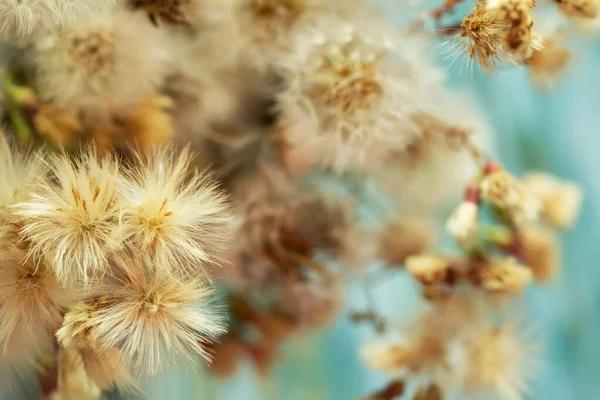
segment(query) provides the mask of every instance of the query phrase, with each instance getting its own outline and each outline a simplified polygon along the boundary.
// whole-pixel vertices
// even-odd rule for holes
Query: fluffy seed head
[[[93,319],[95,315],[95,308],[98,304],[90,305],[82,302],[70,308],[64,317],[62,326],[56,333],[57,340],[63,349],[73,352],[77,352],[83,361],[87,376],[101,389],[108,390],[114,387],[124,390],[137,389],[135,381],[131,374],[129,363],[120,354],[116,348],[104,346],[102,342],[98,340],[96,330]]]
[[[49,270],[43,265],[36,265],[27,259],[26,251],[13,246],[0,249],[0,356],[6,364],[33,364],[36,356],[40,355],[42,351],[52,350],[53,341],[53,332],[60,326],[62,319],[62,312],[73,303],[74,296],[61,289]]]
[[[466,393],[477,394],[486,398],[490,395],[499,398],[510,400],[519,400],[529,393],[532,375],[539,366],[537,359],[539,351],[539,344],[531,340],[531,331],[521,331],[518,323],[514,320],[509,320],[498,324],[482,324],[473,327],[467,332],[467,337],[465,341],[466,351],[466,359],[463,363],[464,371],[464,386]]]
[[[392,151],[404,149],[416,134],[415,127],[409,117],[418,108],[413,93],[414,84],[402,72],[389,64],[390,55],[395,46],[393,33],[387,30],[381,20],[375,18],[364,21],[346,21],[335,18],[324,18],[317,24],[300,25],[292,36],[292,52],[285,55],[282,64],[288,81],[286,89],[277,97],[281,111],[280,128],[284,139],[290,146],[308,149],[322,165],[340,170],[350,165],[364,167],[384,157]]]
[[[549,229],[542,227],[526,226],[520,228],[518,232],[519,248],[519,256],[522,260],[531,270],[535,278],[540,281],[545,282],[552,280],[558,274],[560,266],[560,247],[557,239]]]
[[[184,360],[193,360],[196,355],[208,358],[203,345],[224,332],[220,319],[208,305],[207,298],[212,292],[197,281],[178,282],[164,274],[149,271],[160,271],[161,267],[150,265],[140,257],[116,259],[115,275],[98,290],[99,295],[89,301],[92,306],[85,325],[94,331],[94,336],[100,345],[100,351],[112,348],[117,349],[125,361],[131,364],[135,375],[144,374],[153,375],[165,369],[167,365]],[[75,330],[69,335],[69,325],[63,325],[63,336],[73,336],[77,334]]]
[[[8,37],[22,39],[28,38],[31,34],[57,27],[64,27],[82,18],[89,17],[114,6],[116,0],[0,0],[0,37]]]
[[[42,152],[28,149],[20,149],[10,145],[6,136],[0,130],[0,176],[3,176],[0,180],[0,237],[7,235],[16,235],[14,209],[10,206],[26,199],[32,189],[44,179],[46,172],[46,166],[43,161]]]
[[[460,35],[464,48],[460,49],[460,55],[465,51],[470,60],[476,60],[485,72],[490,72],[495,68],[501,57],[502,49],[501,38],[508,27],[500,21],[487,9],[485,1],[479,0],[471,13],[462,21]]]
[[[105,111],[112,108],[129,107],[136,103],[144,96],[152,93],[157,86],[161,84],[166,72],[168,58],[166,54],[161,31],[152,26],[141,14],[122,11],[114,11],[71,25],[63,32],[53,32],[36,41],[34,49],[34,57],[36,68],[37,87],[42,97],[63,108],[98,108]]]
[[[121,207],[116,192],[118,173],[118,163],[112,156],[99,157],[94,149],[87,149],[79,159],[73,160],[65,154],[54,155],[49,159],[50,178],[34,190],[29,199],[16,205],[16,214],[23,225],[21,235],[30,242],[30,251],[34,257],[47,261],[60,281],[66,283],[81,279],[87,281],[91,276],[106,273],[108,254],[120,247],[123,238],[120,227]]]
[[[188,149],[178,152],[169,147],[151,150],[145,154],[137,153],[135,164],[124,173],[123,188],[125,213],[123,222],[126,235],[131,241],[133,246],[149,256],[157,266],[168,269],[168,273],[194,272],[196,276],[200,264],[209,261],[209,254],[214,250],[221,249],[225,241],[230,215],[224,194],[209,177],[194,170],[191,165],[192,158]]]

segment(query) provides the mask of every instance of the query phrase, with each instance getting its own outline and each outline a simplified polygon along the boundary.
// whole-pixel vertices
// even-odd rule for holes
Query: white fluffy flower
[[[422,110],[423,106],[419,96],[415,97],[416,87],[421,82],[408,63],[395,65],[390,61],[399,45],[395,32],[386,25],[383,19],[371,17],[353,20],[345,20],[329,16],[298,26],[291,35],[291,52],[285,55],[281,63],[286,79],[286,88],[278,97],[281,112],[280,129],[285,139],[291,147],[307,149],[323,165],[340,171],[351,165],[357,167],[374,166],[389,154],[406,148],[419,133],[410,116]]]
[[[98,13],[115,5],[115,0],[0,0],[0,37],[16,37],[20,39],[26,38],[34,32],[52,28],[57,26],[63,27],[75,21],[80,18],[94,16]]]
[[[167,72],[169,56],[163,41],[163,31],[155,28],[142,13],[133,13],[119,10],[79,21],[63,31],[54,31],[36,41],[34,48],[37,87],[42,97],[61,107],[78,109],[88,107],[100,112],[104,110],[117,109],[134,105],[144,96],[151,94],[163,81]]]

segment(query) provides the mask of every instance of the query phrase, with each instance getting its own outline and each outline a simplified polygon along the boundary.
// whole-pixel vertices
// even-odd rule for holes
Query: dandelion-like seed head
[[[93,328],[95,338],[100,345],[99,350],[114,348],[118,350],[125,361],[131,364],[135,375],[143,374],[154,375],[173,362],[178,362],[182,359],[193,360],[194,356],[209,357],[204,347],[205,343],[215,338],[224,332],[220,317],[209,307],[208,298],[212,291],[197,280],[182,282],[172,279],[168,275],[149,271],[160,271],[161,267],[150,265],[140,257],[122,257],[115,261],[115,276],[98,289],[100,295],[93,300],[97,303],[85,325]]]
[[[42,351],[52,350],[53,341],[53,333],[61,324],[63,311],[74,303],[75,295],[62,290],[55,278],[44,265],[35,265],[27,256],[27,252],[14,246],[10,246],[0,249],[0,357],[7,359],[9,364],[13,363],[18,364],[25,363],[31,366]]]
[[[496,66],[501,57],[502,51],[501,36],[506,31],[507,27],[500,21],[487,8],[485,1],[479,0],[471,13],[465,18],[461,24],[461,28],[460,37],[464,39],[466,46],[464,50],[469,58],[477,61],[484,71],[491,72]]]
[[[46,166],[43,161],[42,152],[29,149],[20,149],[10,145],[5,135],[0,131],[0,176],[3,176],[0,180],[0,238],[6,235],[13,237],[16,235],[17,228],[15,225],[16,219],[12,205],[24,200],[28,197],[31,190],[44,179],[46,172]]]
[[[164,32],[156,28],[139,13],[118,10],[70,25],[63,31],[54,31],[36,41],[33,52],[36,69],[36,83],[41,96],[60,107],[69,109],[92,108],[106,111],[115,108],[131,107],[139,102],[141,98],[152,93],[163,81],[167,72],[168,53],[164,45]]]
[[[68,284],[82,279],[87,282],[92,276],[106,274],[108,256],[120,246],[123,238],[120,225],[121,215],[121,205],[116,192],[118,173],[118,165],[116,159],[110,156],[100,157],[94,149],[88,149],[78,160],[71,160],[67,154],[54,155],[49,161],[50,177],[48,181],[37,186],[28,200],[16,205],[16,213],[23,224],[20,234],[30,242],[30,250],[34,257],[47,261],[60,281]]]
[[[499,398],[510,400],[519,400],[529,393],[532,375],[539,366],[538,356],[540,348],[539,344],[532,340],[531,330],[520,330],[520,324],[515,320],[509,320],[498,324],[482,324],[478,327],[472,327],[467,333],[467,337],[465,342],[466,352],[464,383],[465,390],[469,393],[477,393],[494,394]]]
[[[33,33],[40,33],[45,30],[57,27],[64,27],[82,18],[93,16],[98,13],[111,8],[115,5],[115,0],[21,0],[17,1],[11,0],[2,0],[0,3],[0,37],[6,36],[16,37],[20,39],[26,39]]]
[[[158,266],[170,269],[168,273],[193,273],[197,275],[199,265],[208,261],[211,252],[222,248],[225,243],[227,228],[230,217],[225,195],[207,175],[199,173],[192,168],[192,157],[188,149],[178,152],[171,148],[153,149],[147,154],[138,153],[136,163],[124,173],[123,185],[125,201],[124,227],[127,235],[135,246],[151,257]]]
[[[395,35],[386,29],[384,22],[375,17],[364,20],[346,21],[331,17],[322,17],[318,22],[301,24],[291,35],[292,52],[285,55],[281,62],[288,80],[286,88],[278,97],[281,114],[279,123],[283,138],[294,148],[308,149],[322,165],[338,170],[344,169],[349,165],[363,167],[395,150],[404,150],[417,133],[415,125],[409,116],[422,105],[414,96],[408,95],[418,79],[411,81],[410,74],[390,64],[390,58],[395,48]]]

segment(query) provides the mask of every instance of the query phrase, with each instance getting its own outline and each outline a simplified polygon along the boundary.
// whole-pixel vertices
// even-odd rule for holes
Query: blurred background
[[[544,340],[543,358],[544,364],[534,383],[531,399],[558,400],[583,399],[600,399],[600,339],[600,220],[599,216],[600,194],[600,111],[600,81],[598,77],[600,62],[600,42],[591,37],[579,42],[573,65],[552,91],[540,92],[529,83],[528,71],[524,69],[508,69],[501,71],[495,82],[477,70],[472,75],[461,72],[459,68],[448,70],[448,85],[469,92],[478,108],[483,109],[494,132],[490,151],[510,170],[517,174],[532,170],[546,170],[561,178],[575,181],[581,185],[585,194],[583,209],[577,225],[571,230],[562,234],[562,253],[563,267],[560,277],[547,286],[536,285],[528,290],[525,312],[534,322]],[[355,325],[350,321],[347,312],[340,314],[335,324],[328,330],[296,341],[287,347],[283,358],[275,367],[269,380],[257,378],[249,364],[231,380],[219,381],[200,371],[178,371],[152,383],[147,398],[152,399],[298,400],[315,399],[345,400],[358,398],[372,392],[385,383],[385,377],[362,366],[359,348],[373,337],[368,328]],[[374,301],[377,307],[397,319],[409,318],[413,314],[417,295],[416,288],[396,270],[389,278],[373,284],[376,289]],[[348,288],[348,311],[366,304],[363,287]],[[388,10],[388,17],[399,23],[411,17],[404,14],[399,16],[392,1],[379,0],[380,5]],[[446,61],[439,56],[440,65]]]

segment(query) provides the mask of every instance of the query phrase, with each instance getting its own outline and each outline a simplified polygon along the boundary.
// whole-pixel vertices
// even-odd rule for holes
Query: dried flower
[[[187,148],[178,153],[174,148],[154,148],[149,153],[136,153],[136,163],[124,172],[124,178],[122,184],[124,212],[123,226],[126,235],[134,247],[139,249],[153,260],[153,264],[167,269],[169,273],[177,275],[191,273],[195,276],[203,268],[197,263],[209,261],[209,253],[224,246],[227,224],[230,218],[225,197],[208,175],[194,171],[191,166],[192,156]]]
[[[79,353],[69,350],[61,349],[58,356],[58,375],[57,392],[59,400],[68,400],[85,399],[92,400],[101,399],[102,391],[90,378],[87,374],[85,367],[84,361]]]
[[[471,243],[475,237],[477,233],[479,206],[475,202],[467,201],[462,201],[448,220],[446,226],[447,231],[455,240],[464,245]]]
[[[208,354],[203,346],[205,342],[215,338],[224,331],[219,317],[208,307],[207,298],[212,292],[197,280],[179,282],[161,273],[166,266],[151,265],[139,256],[125,258],[121,256],[115,260],[114,276],[97,289],[98,296],[88,301],[93,305],[87,325],[89,329],[93,329],[95,338],[100,344],[100,349],[109,348],[118,349],[122,357],[130,363],[136,375],[141,374],[154,375],[172,362],[179,362],[183,359],[192,361],[196,355],[207,358]],[[82,331],[78,324],[68,325],[69,318],[65,318],[65,324],[58,336],[71,337]]]
[[[448,346],[452,338],[452,333],[449,329],[446,319],[438,317],[435,312],[429,312],[422,315],[411,325],[404,335],[405,339],[403,344],[389,344],[375,343],[363,348],[363,357],[371,367],[393,373],[405,371],[418,376],[423,375],[430,379],[441,379],[445,376],[449,366],[449,358]]]
[[[173,121],[170,112],[174,106],[173,102],[169,97],[163,96],[151,95],[143,98],[138,106],[133,109],[129,114],[123,117],[122,124],[124,131],[128,135],[131,142],[141,149],[150,149],[157,146],[168,144],[172,139],[174,135]]]
[[[503,49],[501,40],[503,35],[507,30],[506,24],[495,16],[487,7],[486,1],[478,0],[476,5],[470,14],[465,18],[461,24],[461,28],[460,37],[464,39],[464,49],[459,49],[461,55],[465,50],[470,60],[476,60],[483,69],[488,73],[493,71],[500,60],[502,55]]]
[[[314,153],[314,158],[321,164],[339,171],[351,165],[355,167],[373,167],[391,153],[405,149],[418,132],[410,117],[418,108],[412,89],[415,83],[393,68],[389,62],[394,45],[394,35],[377,19],[351,23],[337,18],[323,18],[318,25],[312,24],[300,26],[293,36],[292,52],[285,55],[281,65],[287,78],[286,88],[278,97],[280,111],[280,131],[289,146],[302,148]]]
[[[534,196],[522,186],[518,180],[506,171],[501,169],[488,174],[481,183],[481,193],[482,199],[487,200],[503,211],[507,212],[513,223],[520,224],[530,221],[535,221],[539,215],[541,204],[538,198]]]
[[[448,260],[444,258],[430,255],[420,255],[416,256],[411,256],[406,259],[406,267],[416,280],[417,280],[424,284],[430,284],[444,280],[450,264]]]
[[[33,120],[35,128],[40,135],[48,138],[55,144],[61,147],[72,148],[78,144],[78,140],[83,130],[82,124],[75,116],[68,112],[59,109],[52,104],[43,104],[35,115]]]
[[[0,176],[3,176],[0,180],[0,238],[7,234],[12,236],[16,235],[16,229],[14,225],[17,219],[14,214],[14,209],[12,205],[28,198],[30,191],[45,178],[46,172],[46,166],[43,161],[43,152],[39,150],[34,152],[32,149],[21,149],[16,146],[11,146],[6,135],[0,130]]]
[[[519,63],[530,58],[534,49],[539,51],[543,46],[543,42],[540,36],[531,31],[533,23],[531,12],[535,4],[535,0],[499,0],[488,4],[494,13],[496,18],[508,27],[502,38],[503,47],[505,54],[509,61]]]
[[[0,358],[9,365],[13,364],[25,364],[31,366],[35,363],[35,359],[44,351],[51,350],[53,345],[53,333],[61,324],[63,311],[72,304],[75,296],[61,289],[50,271],[43,265],[35,265],[27,256],[27,252],[14,246],[0,249]]]
[[[571,62],[572,54],[570,50],[566,48],[558,36],[544,38],[544,47],[539,50],[534,50],[531,57],[526,61],[530,71],[533,84],[543,88],[548,87],[556,83],[558,76],[564,72]]]
[[[471,60],[476,59],[486,72],[491,73],[495,68],[500,60],[505,60],[517,64],[524,62],[530,58],[534,50],[540,50],[543,46],[543,42],[540,36],[531,30],[533,22],[530,10],[535,6],[535,2],[530,0],[505,0],[489,1],[479,0],[470,15],[462,22],[460,37],[464,38],[466,46],[461,52],[466,51],[468,56]]]
[[[51,176],[47,182],[38,185],[28,200],[15,205],[16,213],[24,225],[19,233],[30,242],[30,251],[37,258],[47,261],[59,280],[66,284],[82,278],[86,283],[90,278],[107,272],[107,259],[112,252],[121,247],[123,237],[120,225],[122,210],[116,191],[118,172],[118,164],[113,156],[99,157],[92,148],[85,151],[78,160],[71,160],[67,154],[53,155],[48,162]]]
[[[161,23],[170,24],[191,25],[197,9],[200,8],[198,1],[194,0],[128,0],[129,5],[135,9],[140,9],[146,12],[152,23],[157,26]]]
[[[64,27],[82,18],[94,16],[97,13],[110,8],[114,6],[116,0],[26,0],[22,1],[2,0],[0,4],[0,37],[13,36],[23,39],[28,38],[31,34],[56,27]]]
[[[583,196],[581,189],[578,185],[570,182],[562,181],[551,175],[546,173],[532,173],[523,178],[523,184],[527,189],[541,200],[542,204],[542,213],[545,219],[560,228],[566,229],[572,226],[578,215],[580,210]]]
[[[507,293],[521,293],[524,289],[533,279],[533,275],[530,269],[525,266],[521,265],[514,260],[509,258],[502,262],[493,264],[481,270],[482,287],[492,292]]]
[[[560,248],[555,236],[548,229],[532,226],[526,226],[520,228],[518,232],[518,240],[519,246],[518,255],[522,260],[531,270],[536,280],[546,282],[554,278],[558,274],[560,265]]]
[[[584,19],[591,20],[596,18],[598,14],[599,5],[596,0],[553,0],[558,6],[561,11],[566,15],[578,19]]]
[[[468,330],[465,342],[466,357],[462,364],[465,370],[463,378],[465,394],[471,394],[479,398],[493,395],[503,399],[512,400],[518,400],[530,393],[530,385],[532,376],[539,364],[537,360],[539,349],[539,345],[531,339],[530,330],[521,331],[516,320],[508,320],[499,324],[485,323],[473,326]]]
[[[105,113],[114,108],[119,109],[130,107],[138,103],[142,97],[151,94],[162,82],[167,72],[167,56],[161,31],[154,28],[142,15],[120,11],[106,13],[89,20],[85,20],[69,26],[65,32],[53,32],[36,41],[34,51],[37,87],[42,97],[59,107],[67,109],[86,108],[88,112],[99,114]]]
[[[138,389],[131,373],[129,364],[116,348],[107,346],[98,340],[95,324],[93,320],[95,316],[95,308],[85,303],[80,303],[70,308],[64,319],[62,326],[57,332],[56,338],[63,349],[73,352],[77,352],[83,360],[87,376],[101,389],[108,390],[117,387],[121,390],[129,390]]]

